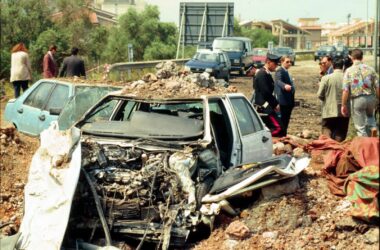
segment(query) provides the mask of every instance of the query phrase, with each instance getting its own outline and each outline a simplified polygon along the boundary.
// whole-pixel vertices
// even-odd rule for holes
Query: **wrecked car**
[[[191,98],[147,99],[113,93],[108,95],[87,111],[71,129],[63,132],[50,128],[41,135],[41,147],[33,159],[42,163],[37,166],[32,164],[28,183],[25,188],[25,215],[20,229],[21,235],[19,246],[27,249],[31,246],[40,246],[42,238],[46,247],[63,245],[74,246],[82,240],[95,244],[101,242],[106,245],[111,245],[115,242],[125,241],[129,238],[136,239],[141,243],[151,241],[166,249],[171,245],[183,246],[191,233],[197,231],[199,227],[206,226],[212,229],[214,218],[223,210],[231,214],[236,210],[229,204],[228,199],[283,179],[295,176],[308,165],[308,158],[295,159],[287,155],[272,157],[272,139],[270,133],[249,101],[241,94],[205,95]],[[41,226],[37,230],[30,225]],[[54,236],[47,233],[54,230]],[[61,141],[63,146],[58,146]]]
[[[98,101],[102,97],[109,92],[120,89],[120,87],[108,86],[103,84],[83,83],[78,83],[68,79],[41,79],[35,83],[28,89],[17,99],[10,99],[6,105],[4,113],[5,120],[6,120],[13,124],[18,131],[34,136],[38,136],[43,130],[49,127],[51,122],[57,120],[61,112],[65,107],[69,100],[79,94],[86,99],[82,102],[90,105],[80,115],[72,114],[75,116],[80,117],[87,109]],[[81,111],[78,109],[70,111],[75,113]]]

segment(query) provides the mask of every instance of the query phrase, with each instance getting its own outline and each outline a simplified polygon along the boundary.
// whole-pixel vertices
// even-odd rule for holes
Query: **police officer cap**
[[[278,63],[280,61],[281,57],[282,56],[274,55],[276,54],[267,53],[267,59],[272,61],[276,63]]]

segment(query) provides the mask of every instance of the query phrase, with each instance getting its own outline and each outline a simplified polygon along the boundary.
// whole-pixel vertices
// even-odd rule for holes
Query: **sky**
[[[347,23],[347,16],[351,13],[351,19],[358,18],[365,20],[375,16],[375,2],[380,0],[229,0],[208,0],[207,2],[234,2],[234,16],[242,21],[251,20],[257,20],[268,21],[276,19],[282,19],[296,25],[298,18],[305,18],[318,17],[320,24],[328,22]],[[145,0],[147,4],[157,5],[159,8],[161,21],[166,22],[175,22],[178,26],[179,20],[179,2],[203,2],[199,0],[188,0],[184,1],[174,0]],[[368,4],[368,13],[367,10],[367,2]]]

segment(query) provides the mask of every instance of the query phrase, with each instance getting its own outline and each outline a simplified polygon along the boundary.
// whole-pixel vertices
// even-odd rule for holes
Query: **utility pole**
[[[350,15],[350,12],[347,16],[347,28],[349,26],[350,22],[351,13]],[[347,45],[349,48],[350,44],[350,38],[348,33],[347,35]]]
[[[365,35],[365,47],[367,50],[368,46],[368,0],[366,2],[367,6],[366,4],[366,20]]]
[[[375,15],[374,32],[373,47],[374,63],[374,67],[375,71],[380,72],[380,63],[378,62],[379,56],[380,58],[379,51],[379,18],[380,8],[379,1],[377,0],[375,0]]]

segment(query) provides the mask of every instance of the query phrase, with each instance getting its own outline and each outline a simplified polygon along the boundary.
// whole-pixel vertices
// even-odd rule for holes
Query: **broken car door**
[[[247,99],[243,96],[237,95],[228,95],[229,100],[234,111],[236,122],[238,124],[242,147],[242,164],[261,161],[269,158],[272,154],[272,138],[270,133],[265,127],[263,123],[254,109]]]

